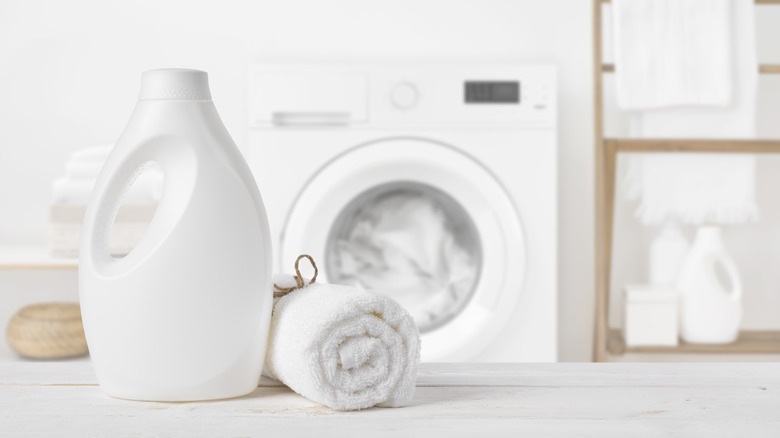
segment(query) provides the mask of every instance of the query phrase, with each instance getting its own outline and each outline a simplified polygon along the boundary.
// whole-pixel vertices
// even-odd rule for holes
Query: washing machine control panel
[[[477,66],[465,66],[450,68],[417,66],[408,70],[398,68],[378,69],[368,75],[368,111],[372,123],[387,122],[396,122],[405,124],[452,125],[460,127],[479,126],[532,126],[545,127],[554,125],[556,116],[556,83],[555,68],[546,66],[506,66],[488,69]]]
[[[520,81],[466,81],[464,85],[464,101],[468,104],[520,104]]]
[[[408,110],[414,108],[417,104],[419,100],[419,92],[414,84],[407,82],[400,82],[394,86],[391,92],[391,100],[394,106],[401,110]]]
[[[513,64],[485,65],[475,64],[420,64],[321,65],[274,65],[254,67],[250,72],[249,126],[361,126],[372,127],[413,126],[474,128],[495,127],[528,127],[553,128],[556,123],[556,72],[553,66]]]

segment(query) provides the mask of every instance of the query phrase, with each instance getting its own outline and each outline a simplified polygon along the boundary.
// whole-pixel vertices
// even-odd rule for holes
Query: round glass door
[[[391,296],[413,315],[423,337],[422,358],[427,361],[456,361],[473,360],[489,341],[504,331],[508,321],[522,313],[520,306],[526,279],[525,241],[519,215],[505,189],[482,164],[451,146],[423,139],[393,138],[379,140],[354,147],[323,165],[302,188],[287,215],[279,246],[279,259],[287,265],[301,254],[310,254],[322,267],[318,281],[325,283],[357,285]]]
[[[411,181],[396,181],[371,188],[354,197],[342,210],[333,223],[326,245],[325,262],[332,282],[376,290],[393,298],[409,311],[421,332],[425,333],[446,324],[463,310],[473,295],[480,277],[482,262],[482,247],[477,229],[467,211],[448,194],[430,185]]]

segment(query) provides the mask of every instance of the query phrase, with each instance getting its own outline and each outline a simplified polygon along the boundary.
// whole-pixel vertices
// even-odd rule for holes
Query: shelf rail
[[[775,5],[780,4],[780,0],[754,0],[755,4],[770,5],[774,4]],[[595,2],[602,3],[611,3],[612,0],[595,0]]]
[[[759,73],[764,74],[780,74],[780,64],[762,64],[758,66]],[[612,73],[616,70],[614,64],[602,64],[602,73]],[[780,0],[778,0],[778,4],[780,4]]]

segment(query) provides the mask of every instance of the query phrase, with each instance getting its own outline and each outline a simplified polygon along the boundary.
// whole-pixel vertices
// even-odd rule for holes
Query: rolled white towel
[[[358,410],[374,406],[399,407],[409,402],[413,395],[420,358],[420,343],[419,332],[408,312],[388,297],[362,289],[330,284],[313,283],[279,298],[274,305],[265,369],[266,374],[282,382],[301,395],[337,410]],[[293,275],[277,274],[274,279],[276,285],[287,287],[296,285]]]

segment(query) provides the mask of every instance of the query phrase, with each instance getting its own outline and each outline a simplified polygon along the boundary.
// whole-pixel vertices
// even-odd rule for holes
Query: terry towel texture
[[[278,299],[275,303],[264,372],[285,384],[298,393],[314,401],[338,410],[357,410],[374,406],[397,407],[405,405],[413,396],[420,357],[420,342],[419,333],[409,313],[393,300],[385,296],[361,289],[329,284],[313,283]],[[276,284],[282,286],[295,286],[293,275],[277,274],[274,279]]]

